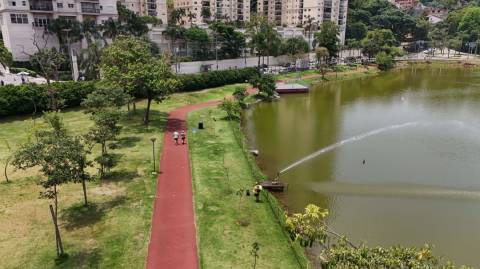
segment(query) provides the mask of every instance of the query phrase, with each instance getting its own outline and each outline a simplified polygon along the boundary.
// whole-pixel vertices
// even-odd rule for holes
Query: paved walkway
[[[187,145],[175,145],[172,136],[173,131],[186,130],[186,119],[189,112],[196,109],[217,105],[220,101],[212,101],[199,104],[186,106],[172,111],[169,115],[164,136],[163,148],[160,163],[160,173],[158,180],[152,220],[151,235],[148,251],[147,264],[147,269],[199,269],[199,262],[197,252],[195,221],[193,202],[192,182]]]

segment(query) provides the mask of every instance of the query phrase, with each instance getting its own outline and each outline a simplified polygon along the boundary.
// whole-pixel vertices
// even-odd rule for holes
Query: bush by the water
[[[383,52],[380,52],[376,55],[375,60],[380,70],[385,71],[390,69],[394,67],[395,65],[394,57],[393,56],[382,51]]]
[[[178,77],[182,85],[179,91],[192,91],[210,88],[217,87],[229,84],[240,83],[244,83],[248,81],[252,78],[259,74],[257,68],[244,68],[242,69],[226,70],[205,72],[205,73],[182,75]]]
[[[31,113],[36,110],[38,112],[47,109],[48,103],[48,96],[47,92],[48,88],[46,84],[41,85],[37,84],[26,84],[16,86],[12,85],[8,85],[0,87],[0,117],[3,116],[23,114]],[[64,107],[72,107],[79,106],[82,100],[95,89],[95,82],[77,82],[72,81],[68,82],[56,82],[51,84],[51,88],[55,90],[58,98],[63,100]]]

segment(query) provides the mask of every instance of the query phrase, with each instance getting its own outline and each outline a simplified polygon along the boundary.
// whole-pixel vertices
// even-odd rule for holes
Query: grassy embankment
[[[307,86],[317,83],[324,83],[332,81],[337,81],[346,80],[369,76],[377,75],[380,71],[374,66],[366,66],[368,67],[361,66],[353,67],[343,66],[339,66],[337,72],[333,71],[330,71],[325,74],[325,78],[323,80],[321,73],[317,70],[309,70],[279,75],[275,79],[286,82],[293,82],[301,84]]]
[[[307,262],[301,248],[298,252],[300,257],[296,257],[291,247],[289,240],[275,216],[265,196],[261,203],[255,203],[253,196],[239,196],[239,192],[245,194],[246,189],[251,189],[258,177],[254,177],[256,167],[252,167],[239,141],[242,139],[238,122],[229,123],[225,118],[226,114],[217,108],[208,108],[189,113],[189,126],[196,126],[197,122],[204,121],[206,130],[189,131],[190,155],[192,165],[197,227],[199,242],[200,259],[202,268],[251,268],[253,264],[253,258],[250,254],[253,242],[258,242],[260,246],[257,268],[301,268],[298,259],[303,263]]]
[[[49,201],[38,198],[41,187],[36,184],[40,178],[37,170],[15,171],[9,169],[10,183],[6,183],[3,176],[3,163],[9,153],[5,141],[13,148],[27,141],[28,131],[33,126],[29,117],[13,117],[0,119],[0,163],[1,167],[0,200],[0,256],[3,257],[0,268],[144,268],[149,238],[152,209],[155,192],[156,177],[151,175],[152,167],[152,154],[151,137],[157,137],[157,157],[161,147],[164,126],[166,122],[167,112],[176,107],[220,98],[233,92],[235,85],[200,92],[175,94],[163,103],[152,105],[152,122],[147,130],[141,123],[144,101],[137,103],[138,114],[123,118],[121,122],[123,128],[118,140],[118,148],[114,152],[122,155],[120,162],[107,179],[88,183],[88,193],[91,204],[86,209],[82,205],[82,192],[80,184],[69,184],[60,187],[59,198],[59,211],[60,227],[65,249],[70,257],[62,263],[55,264],[55,243],[53,226],[48,208]],[[93,123],[81,109],[71,109],[62,112],[62,118],[70,133],[77,135],[84,134]],[[37,119],[37,126],[41,124],[41,120]],[[94,155],[98,154],[98,149],[95,149]]]

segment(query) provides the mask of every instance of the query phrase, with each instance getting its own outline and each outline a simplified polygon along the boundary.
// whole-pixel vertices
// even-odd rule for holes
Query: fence
[[[272,212],[279,224],[284,235],[287,239],[290,247],[299,265],[302,269],[306,269],[313,268],[311,263],[306,256],[304,248],[296,241],[293,241],[288,233],[285,228],[286,226],[286,212],[276,197],[275,197],[267,191],[262,191],[262,197],[268,204]],[[263,180],[267,179],[267,178],[256,164],[255,160],[252,155],[249,151],[246,139],[241,129],[241,126],[239,122],[229,121],[230,128],[232,129],[233,133],[238,144],[241,148],[245,157],[247,160],[248,165],[253,177],[257,180]]]

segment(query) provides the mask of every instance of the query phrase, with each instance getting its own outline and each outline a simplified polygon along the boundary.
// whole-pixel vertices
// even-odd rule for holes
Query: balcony
[[[33,11],[53,11],[53,4],[50,2],[34,2],[30,4],[30,10]]]
[[[99,14],[100,12],[100,8],[84,7],[82,7],[81,10],[82,13]]]

